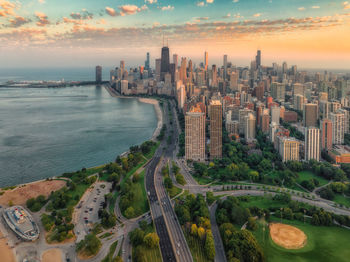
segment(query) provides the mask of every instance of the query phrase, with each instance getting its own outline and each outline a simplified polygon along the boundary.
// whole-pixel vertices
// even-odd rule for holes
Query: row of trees
[[[205,254],[208,260],[213,260],[215,256],[215,248],[213,236],[211,230],[210,218],[210,214],[207,205],[203,196],[199,194],[196,196],[191,194],[184,197],[176,200],[175,209],[178,218],[180,223],[183,227],[186,233],[199,240],[204,249]]]

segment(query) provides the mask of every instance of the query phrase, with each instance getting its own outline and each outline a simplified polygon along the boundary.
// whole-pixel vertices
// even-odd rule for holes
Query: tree
[[[249,217],[248,220],[247,227],[248,229],[253,231],[257,230],[258,226],[255,218],[253,217]]]
[[[171,179],[169,177],[165,177],[164,182],[164,186],[169,189],[171,189],[173,187],[173,183]]]
[[[199,227],[198,229],[198,233],[197,231],[199,239],[203,240],[205,236],[205,229],[203,227]]]
[[[198,235],[198,228],[196,224],[192,224],[191,229],[191,234],[195,236],[196,235]]]
[[[206,255],[209,260],[214,260],[215,254],[215,246],[213,236],[211,230],[208,230],[206,236],[205,244],[204,248],[205,252]]]
[[[177,184],[178,183],[181,185],[185,185],[186,183],[186,182],[183,175],[181,174],[177,174],[176,177]]]
[[[215,200],[215,198],[213,192],[209,191],[207,192],[206,193],[206,199],[208,204],[211,205]]]
[[[144,239],[145,234],[144,231],[138,228],[137,228],[131,232],[130,233],[130,240],[133,246],[137,246],[142,244]]]
[[[144,238],[144,242],[148,247],[153,248],[157,247],[159,244],[159,238],[157,234],[155,233],[151,233],[147,234]]]
[[[95,255],[97,254],[101,246],[101,241],[93,234],[91,233],[87,235],[86,234],[85,238],[78,243],[76,248],[79,253],[85,254],[88,256]]]
[[[135,216],[135,212],[134,208],[130,206],[131,207],[128,207],[125,211],[125,215],[127,218],[131,218]]]

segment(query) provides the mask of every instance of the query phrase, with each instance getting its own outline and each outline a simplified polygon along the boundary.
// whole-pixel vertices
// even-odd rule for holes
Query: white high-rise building
[[[330,119],[332,122],[332,130],[333,140],[333,144],[338,145],[343,144],[344,142],[345,124],[345,114],[340,112],[336,113],[330,113]]]
[[[319,161],[320,157],[320,129],[319,129],[315,127],[307,127],[305,133],[305,160],[308,161],[312,159],[318,161]]]
[[[271,107],[271,123],[276,123],[278,126],[280,123],[280,107],[276,106],[272,106],[274,107]]]

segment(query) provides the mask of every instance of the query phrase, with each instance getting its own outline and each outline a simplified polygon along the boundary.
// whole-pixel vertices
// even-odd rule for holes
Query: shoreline
[[[151,138],[151,140],[155,141],[157,136],[158,136],[163,125],[163,116],[159,105],[159,101],[156,99],[152,98],[148,98],[133,96],[123,96],[118,94],[113,90],[108,86],[110,85],[104,85],[105,88],[109,94],[113,97],[125,99],[138,99],[139,102],[153,105],[155,110],[158,122],[157,125],[156,129],[155,129]],[[125,152],[120,155],[122,156],[124,155],[128,152]]]

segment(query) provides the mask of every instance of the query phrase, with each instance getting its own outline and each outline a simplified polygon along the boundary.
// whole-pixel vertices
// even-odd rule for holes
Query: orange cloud
[[[50,20],[49,22],[47,15],[45,13],[39,12],[35,12],[35,15],[37,19],[37,26],[43,27],[50,24]]]

